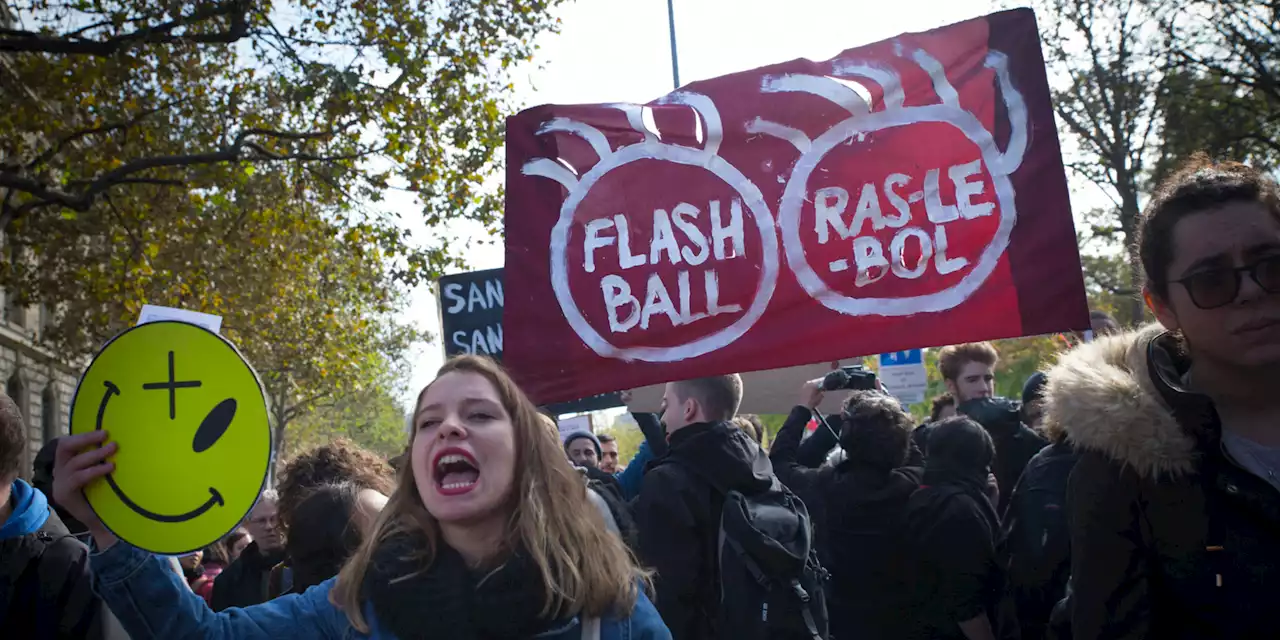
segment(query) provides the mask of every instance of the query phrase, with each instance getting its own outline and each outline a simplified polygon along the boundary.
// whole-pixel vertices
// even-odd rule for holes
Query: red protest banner
[[[694,83],[645,105],[543,106],[508,119],[507,148],[505,363],[540,403],[677,379],[782,367],[913,348],[1089,328],[1088,314],[1065,179],[1034,16],[1030,10],[1014,10],[854,49],[825,62],[798,60]]]

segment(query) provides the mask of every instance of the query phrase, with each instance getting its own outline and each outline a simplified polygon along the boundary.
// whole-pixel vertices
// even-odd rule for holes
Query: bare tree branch
[[[90,136],[107,133],[135,126],[145,118],[178,105],[190,99],[188,98],[181,98],[141,112],[128,120],[104,124],[99,126],[71,133],[61,139],[46,151],[27,164],[27,170],[33,169],[47,162],[57,156],[69,145]]]
[[[85,29],[56,36],[25,30],[0,29],[0,52],[27,52],[108,57],[140,44],[169,44],[184,43],[207,44],[230,44],[248,35],[248,0],[229,0],[222,3],[210,3],[183,17],[101,40],[84,39],[79,36]],[[220,17],[227,17],[228,24],[225,30],[208,33],[194,33],[188,27]],[[183,28],[189,29],[181,33],[174,33]]]
[[[269,150],[249,138],[254,137],[302,141],[327,138],[333,136],[333,131],[305,132],[293,132],[251,128],[240,132],[231,144],[210,152],[141,158],[123,164],[90,180],[70,182],[68,186],[85,185],[77,194],[9,171],[0,171],[0,187],[25,193],[33,197],[23,204],[0,211],[0,228],[5,228],[11,221],[37,209],[50,206],[60,206],[77,211],[87,211],[101,194],[118,185],[133,183],[160,184],[183,184],[179,181],[134,175],[150,170],[174,167],[184,167],[242,161],[279,161],[328,162],[357,159],[376,153],[379,149],[370,149],[348,154],[326,155],[303,152],[282,153]]]

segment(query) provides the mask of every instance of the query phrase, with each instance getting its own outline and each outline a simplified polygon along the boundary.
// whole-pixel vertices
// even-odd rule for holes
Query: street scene
[[[259,638],[721,640],[1280,638],[1267,607],[1280,584],[1280,5],[1260,0],[904,0],[898,3],[732,0],[7,0],[0,4],[0,528],[0,636],[24,639]]]

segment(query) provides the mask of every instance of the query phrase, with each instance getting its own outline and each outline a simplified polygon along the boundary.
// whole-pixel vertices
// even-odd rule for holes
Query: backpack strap
[[[58,625],[59,634],[68,637],[83,636],[96,615],[97,600],[89,583],[88,556],[87,550],[70,533],[48,541],[38,562],[37,573],[42,601],[53,603]]]
[[[13,577],[12,591],[3,605],[7,611],[15,604],[30,607],[31,620],[37,626],[33,631],[42,637],[87,637],[99,619],[97,608],[98,602],[90,586],[87,549],[66,531],[48,521],[25,541],[26,553],[15,553],[6,561],[5,572]]]

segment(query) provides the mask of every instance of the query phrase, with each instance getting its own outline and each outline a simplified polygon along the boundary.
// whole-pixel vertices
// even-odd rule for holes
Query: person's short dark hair
[[[218,564],[224,567],[230,564],[230,554],[227,545],[227,540],[223,539],[216,542],[204,548],[202,559],[202,563],[207,564]]]
[[[1095,334],[1106,335],[1120,330],[1120,324],[1112,315],[1104,311],[1096,310],[1090,310],[1090,317],[1091,325],[1095,326],[1099,324],[1108,324],[1113,328],[1105,332],[1095,331]]]
[[[962,369],[968,362],[978,362],[986,366],[995,367],[999,360],[998,353],[992,344],[988,342],[981,342],[947,346],[939,350],[938,363],[939,372],[945,380],[956,380],[961,374]]]
[[[714,422],[731,420],[736,414],[741,403],[743,392],[741,376],[735,374],[682,381],[675,384],[677,395],[682,400],[692,398],[697,400],[702,409],[707,420]]]
[[[944,392],[934,398],[932,402],[930,422],[937,422],[943,411],[949,406],[953,407],[957,404],[955,398],[948,392]]]
[[[286,538],[286,549],[293,575],[294,590],[299,593],[336,575],[345,561],[362,542],[364,533],[354,517],[362,487],[349,481],[321,485],[310,489],[290,513],[290,521],[284,524],[292,533]]]
[[[17,404],[8,395],[0,393],[0,482],[7,484],[11,483],[20,475],[24,459],[24,453],[27,446],[27,432],[25,421]]]
[[[1025,405],[1030,404],[1040,399],[1047,384],[1047,376],[1044,372],[1038,371],[1030,375],[1024,384],[1021,394],[1021,402]]]
[[[350,482],[362,489],[371,489],[388,496],[395,490],[395,475],[390,465],[377,455],[344,438],[339,438],[296,456],[286,464],[277,487],[279,498],[277,504],[279,521],[284,527],[286,534],[291,511],[316,487],[327,484]]]
[[[910,415],[904,411],[899,400],[877,391],[853,391],[845,401],[841,419],[840,443],[848,460],[878,469],[889,470],[902,466],[907,456],[911,434],[915,425]]]
[[[995,445],[988,431],[977,422],[963,414],[941,421],[932,427],[927,441],[926,466],[947,467],[976,473],[990,468],[995,458]]]
[[[242,540],[249,535],[248,531],[242,527],[238,527],[223,538],[221,542],[225,547],[229,556],[232,552],[232,549]]]
[[[1138,253],[1150,289],[1161,298],[1168,298],[1168,268],[1174,258],[1173,231],[1179,221],[1190,214],[1210,211],[1235,202],[1255,202],[1261,204],[1275,216],[1280,217],[1280,190],[1275,181],[1257,169],[1238,162],[1215,162],[1206,154],[1196,152],[1178,170],[1158,186],[1141,217],[1138,228]]]
[[[61,438],[54,438],[43,445],[37,454],[33,462],[32,474],[32,485],[41,490],[47,497],[51,497],[51,490],[57,445]]]
[[[616,437],[610,434],[606,433],[597,434],[597,438],[601,445],[612,442],[616,442]]]

